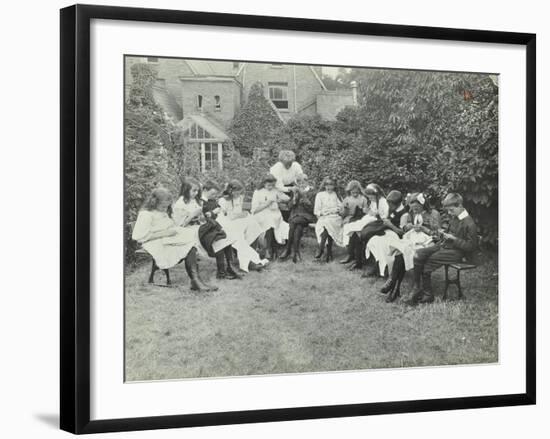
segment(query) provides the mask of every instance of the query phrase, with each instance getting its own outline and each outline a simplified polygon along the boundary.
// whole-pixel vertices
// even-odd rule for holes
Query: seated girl
[[[263,245],[268,260],[274,258],[277,252],[277,244],[284,244],[288,237],[289,229],[288,223],[283,220],[278,203],[289,201],[289,197],[275,187],[277,179],[269,173],[262,181],[259,189],[255,190],[252,198],[251,213],[258,224],[263,235]]]
[[[219,192],[217,186],[209,185],[208,198],[212,198],[216,199],[216,219],[222,227],[229,238],[235,241],[232,245],[237,253],[240,269],[246,272],[250,270],[256,271],[260,271],[268,261],[262,260],[252,246],[262,233],[259,225],[253,217],[247,212],[243,210],[244,192],[244,186],[237,180],[232,180],[226,186],[221,198],[217,199],[217,196]],[[207,189],[206,184],[204,189]]]
[[[231,246],[234,241],[228,239],[225,233],[219,223],[211,218],[207,219],[203,213],[200,184],[197,180],[190,178],[186,178],[182,184],[179,198],[173,206],[173,217],[176,224],[194,231],[198,236],[200,244],[198,248],[199,253],[205,255],[216,258],[217,274],[217,279],[237,279],[241,277],[233,270]]]
[[[380,275],[384,274],[387,267],[389,273],[388,280],[382,288],[380,293],[388,294],[387,303],[394,300],[400,295],[400,285],[405,273],[403,255],[396,249],[401,247],[401,237],[404,233],[403,228],[407,220],[407,212],[403,204],[403,195],[398,190],[392,190],[387,197],[389,212],[388,218],[382,220],[386,228],[382,235],[375,235],[368,241],[365,252],[365,258],[368,260],[371,254],[377,262]]]
[[[153,258],[158,268],[169,269],[185,259],[185,268],[191,280],[191,289],[199,291],[216,290],[203,283],[199,277],[196,253],[200,245],[197,234],[193,231],[187,228],[178,227],[174,221],[167,213],[172,203],[172,197],[168,190],[161,187],[152,191],[139,213],[132,234],[132,239],[138,241],[142,246]]]
[[[290,212],[289,217],[289,237],[284,251],[280,258],[281,260],[285,260],[292,255],[293,262],[296,263],[298,259],[301,260],[300,247],[302,235],[305,227],[316,221],[315,215],[313,213],[315,194],[313,189],[308,183],[308,177],[304,174],[299,174],[296,179],[296,189],[292,198],[289,203]]]
[[[399,288],[400,284],[406,271],[412,269],[414,265],[414,259],[417,249],[429,247],[433,245],[433,238],[439,228],[439,213],[434,214],[429,207],[426,199],[422,193],[414,193],[409,196],[409,212],[401,216],[401,226],[403,239],[389,242],[388,244],[389,250],[378,248],[379,255],[385,252],[393,252],[395,256],[394,264],[390,271],[390,275],[388,280],[381,290],[381,293],[385,294],[390,293],[385,301],[390,302],[394,300],[400,295]],[[375,254],[377,250],[371,248],[370,242],[367,247]],[[371,242],[375,242],[376,237],[372,237]],[[380,260],[384,258],[379,256]]]
[[[349,269],[360,269],[364,267],[367,261],[365,257],[366,246],[371,237],[382,233],[387,228],[383,221],[389,214],[389,207],[382,189],[379,185],[372,183],[365,188],[365,194],[368,200],[368,209],[366,214],[359,220],[349,225],[346,229],[348,236],[354,232],[358,232],[359,238],[356,247],[356,255],[355,260]],[[376,272],[375,264],[372,264],[370,272],[365,273],[368,277]]]
[[[316,234],[319,245],[319,249],[314,259],[320,260],[324,253],[326,244],[326,262],[332,261],[332,247],[334,241],[338,245],[343,247],[342,238],[342,218],[340,214],[342,210],[342,203],[336,192],[336,182],[331,178],[326,176],[321,185],[320,190],[315,197],[314,214],[317,218],[315,229]]]
[[[346,264],[354,261],[357,257],[358,243],[359,239],[358,230],[351,224],[363,218],[368,210],[368,200],[363,194],[363,189],[358,180],[351,180],[346,187],[346,197],[343,201],[343,209],[342,213],[343,219],[343,244],[347,246],[348,254],[346,258],[340,261],[341,264]]]

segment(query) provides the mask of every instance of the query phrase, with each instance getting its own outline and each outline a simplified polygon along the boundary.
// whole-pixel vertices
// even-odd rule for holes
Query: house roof
[[[203,114],[187,114],[177,125],[185,131],[189,129],[194,123],[201,127],[210,134],[210,138],[204,140],[206,141],[217,142],[222,142],[227,141],[229,137],[222,128],[213,121]]]
[[[190,60],[186,61],[194,75],[209,76],[209,75],[224,76],[235,76],[235,72],[233,66],[233,62],[223,61]]]

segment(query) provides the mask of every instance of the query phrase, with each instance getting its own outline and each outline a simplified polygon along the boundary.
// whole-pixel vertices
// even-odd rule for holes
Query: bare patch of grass
[[[489,363],[498,361],[498,296],[495,257],[488,258],[482,266],[462,275],[466,299],[443,302],[437,297],[436,303],[413,308],[400,304],[386,304],[378,291],[384,279],[361,279],[357,272],[348,272],[339,263],[321,264],[312,261],[314,239],[306,238],[303,263],[274,262],[263,273],[248,273],[242,281],[217,282],[214,278],[215,266],[213,259],[200,260],[201,273],[221,288],[216,292],[198,294],[190,291],[188,278],[182,265],[170,270],[175,287],[164,288],[147,284],[149,265],[141,266],[126,275],[126,377],[127,381],[366,369],[379,368]],[[442,274],[439,270],[434,276],[434,291],[438,294],[443,288]],[[407,290],[411,281],[406,277],[402,289]],[[456,296],[452,288],[451,298]]]

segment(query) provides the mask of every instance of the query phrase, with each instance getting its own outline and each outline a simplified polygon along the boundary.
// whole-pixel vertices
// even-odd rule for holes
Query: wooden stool
[[[463,295],[460,280],[460,275],[461,271],[465,270],[469,270],[477,268],[477,265],[465,263],[454,263],[450,264],[446,264],[444,267],[445,271],[445,287],[443,296],[443,300],[447,300],[447,293],[449,285],[456,285],[458,290],[458,297],[459,299],[463,297]],[[456,269],[456,275],[454,279],[449,278],[449,268]]]
[[[159,268],[154,259],[154,258],[150,257],[152,258],[152,265],[151,270],[148,281],[149,284],[154,284],[154,277],[155,273]],[[166,286],[171,286],[171,281],[170,276],[169,269],[163,269],[164,274],[165,272],[166,280]],[[136,255],[141,255],[150,256],[148,252],[145,249],[141,248],[135,251]],[[158,285],[161,286],[165,286],[163,285]]]

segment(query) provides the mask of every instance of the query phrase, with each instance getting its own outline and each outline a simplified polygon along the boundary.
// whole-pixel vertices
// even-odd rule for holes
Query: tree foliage
[[[419,191],[427,192],[439,200],[448,192],[455,191],[463,195],[467,207],[480,223],[484,241],[496,243],[497,235],[498,189],[498,87],[488,75],[438,72],[421,72],[378,70],[353,70],[346,73],[347,77],[358,81],[360,106],[344,108],[334,122],[324,121],[317,117],[298,117],[289,121],[278,137],[293,145],[306,170],[318,184],[326,174],[335,177],[342,186],[351,179],[357,179],[363,183],[376,182],[387,190],[397,189],[405,193]]]
[[[247,101],[234,118],[229,129],[230,135],[235,148],[243,157],[251,158],[255,155],[272,156],[280,142],[277,142],[277,136],[283,126],[283,123],[269,101],[265,96],[262,84],[258,82],[252,85]]]

